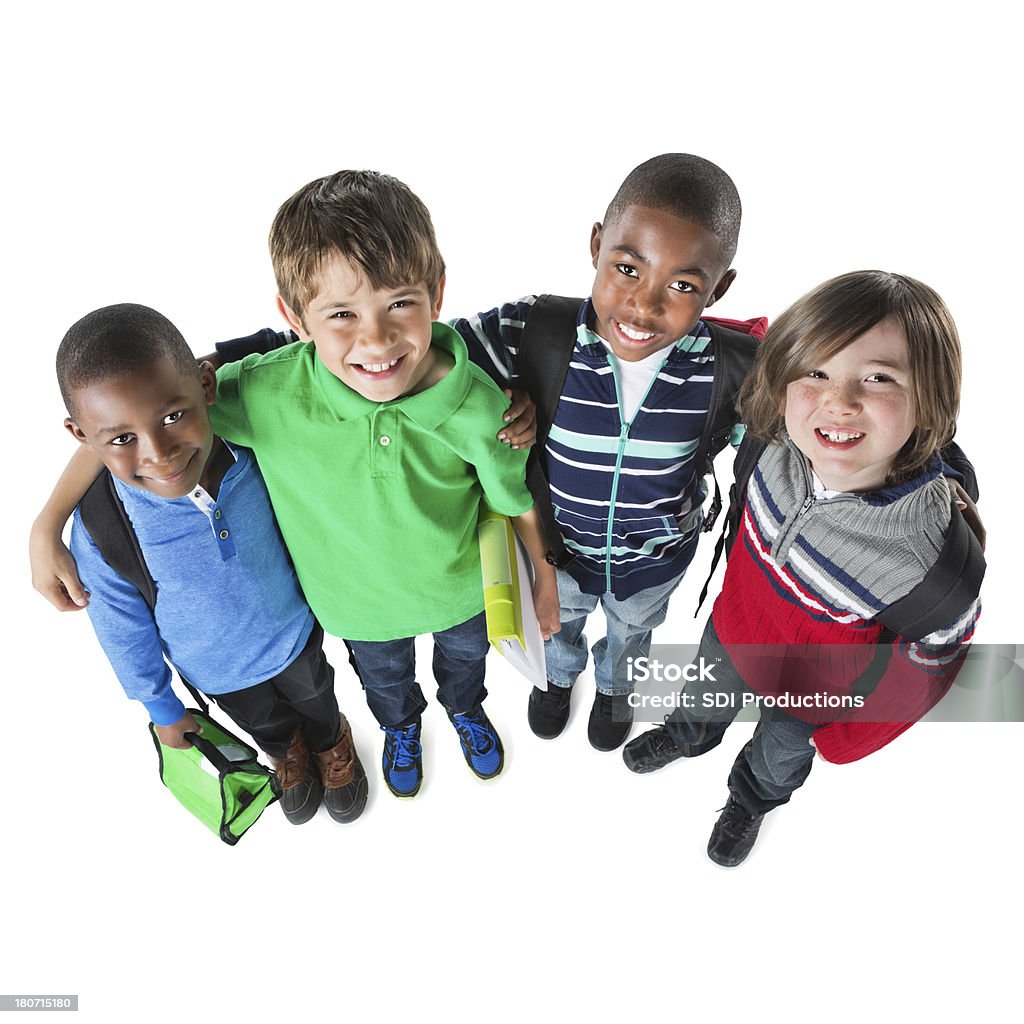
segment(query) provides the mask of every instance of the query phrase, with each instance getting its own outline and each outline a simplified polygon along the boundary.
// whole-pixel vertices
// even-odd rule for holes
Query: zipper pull
[[[814,499],[813,496],[808,496],[805,500],[798,513],[798,517],[804,515],[811,507],[814,503]]]

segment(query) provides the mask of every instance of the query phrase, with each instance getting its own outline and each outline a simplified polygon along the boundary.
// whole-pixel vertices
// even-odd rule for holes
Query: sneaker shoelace
[[[741,839],[747,837],[752,829],[759,821],[760,817],[750,815],[736,802],[730,802],[723,808],[723,812],[718,824],[721,830],[725,832],[733,839]]]
[[[490,728],[482,723],[477,719],[461,715],[455,715],[454,722],[456,729],[464,743],[475,755],[483,755],[495,747],[494,738]]]
[[[391,748],[391,760],[396,768],[407,768],[415,762],[421,755],[421,746],[417,737],[418,727],[414,725],[404,729],[388,729],[383,727],[389,744]]]

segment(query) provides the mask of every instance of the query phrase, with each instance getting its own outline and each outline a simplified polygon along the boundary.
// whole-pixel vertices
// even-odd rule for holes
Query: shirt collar
[[[452,356],[456,362],[444,378],[422,392],[383,403],[373,402],[347,386],[329,371],[318,357],[314,355],[314,374],[326,403],[342,420],[352,420],[369,415],[381,408],[395,408],[426,430],[433,430],[459,408],[469,392],[472,376],[465,343],[455,330],[444,323],[433,322],[431,333],[431,344]]]

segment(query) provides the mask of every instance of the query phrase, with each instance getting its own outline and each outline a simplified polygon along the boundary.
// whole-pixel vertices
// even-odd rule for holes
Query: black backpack
[[[566,548],[554,519],[549,487],[543,468],[544,449],[562,391],[575,342],[577,320],[582,298],[544,294],[536,299],[528,315],[520,337],[517,358],[510,385],[527,391],[536,406],[537,436],[527,464],[527,483],[536,504],[550,548],[547,560],[563,570],[576,557]],[[713,459],[728,443],[732,429],[740,421],[735,406],[737,393],[752,364],[757,343],[753,337],[707,320],[716,355],[710,407],[694,459],[695,473],[702,477],[713,470]],[[705,531],[710,530],[722,507],[721,493],[715,478],[715,494],[703,527]]]

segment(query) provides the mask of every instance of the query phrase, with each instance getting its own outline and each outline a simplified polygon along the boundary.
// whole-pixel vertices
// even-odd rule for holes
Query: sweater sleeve
[[[155,725],[169,725],[178,721],[186,710],[171,688],[171,671],[164,658],[156,623],[148,606],[136,587],[115,572],[103,558],[76,511],[72,530],[71,547],[83,583],[91,595],[87,610],[96,635],[127,696],[144,704]]]
[[[485,313],[479,313],[472,317],[455,319],[448,322],[462,337],[467,346],[471,361],[485,371],[500,388],[507,388],[510,378],[514,376],[520,335],[537,296],[531,295],[513,302],[506,303]]]
[[[834,763],[849,763],[875,752],[892,741],[933,708],[948,691],[961,667],[968,650],[980,612],[980,600],[975,600],[962,616],[947,626],[915,642],[898,639],[894,642],[891,657],[875,691],[867,698],[855,721],[840,721],[825,726],[814,733],[814,744],[825,759]],[[878,721],[859,720],[876,717]]]
[[[214,346],[221,358],[222,365],[240,360],[249,355],[256,354],[264,354],[292,343],[297,340],[297,336],[293,331],[277,332],[268,327],[246,336],[219,342]]]

